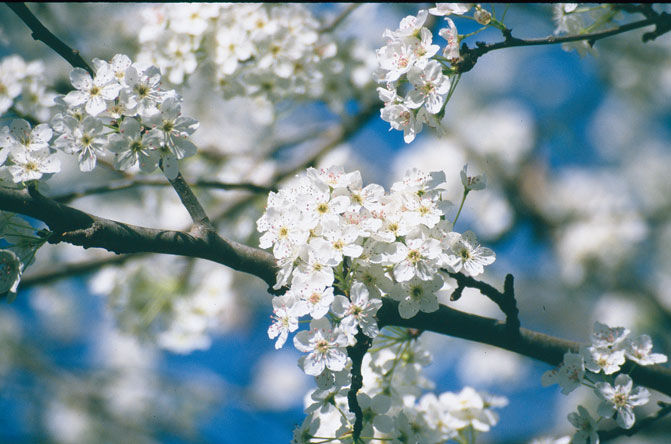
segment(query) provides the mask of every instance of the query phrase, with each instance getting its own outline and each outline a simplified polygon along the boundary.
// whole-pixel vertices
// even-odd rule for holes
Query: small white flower
[[[430,60],[423,69],[416,67],[411,68],[407,75],[409,82],[414,86],[413,90],[409,92],[406,98],[406,103],[408,107],[415,109],[424,106],[430,114],[437,114],[442,108],[445,100],[445,96],[449,91],[451,82],[449,78],[443,74],[441,65],[436,60]]]
[[[273,308],[273,322],[268,330],[268,335],[270,339],[277,337],[275,348],[278,349],[282,347],[288,337],[288,333],[295,331],[298,327],[298,319],[300,315],[305,309],[303,301],[296,301],[294,297],[290,295],[284,295],[279,297],[274,297],[272,302]]]
[[[406,106],[401,104],[392,104],[381,109],[381,119],[390,123],[392,129],[401,130],[404,132],[404,141],[408,143],[412,142],[417,134],[421,131],[423,126],[422,122],[417,120],[413,111]]]
[[[456,273],[463,269],[466,275],[476,276],[484,272],[484,266],[491,264],[495,261],[495,254],[491,249],[478,245],[474,232],[468,231],[460,235],[454,232],[448,234],[446,239],[449,249],[447,256],[447,260]]]
[[[192,135],[199,126],[199,122],[193,118],[181,116],[181,106],[177,97],[168,97],[161,103],[159,112],[154,114],[147,119],[147,123],[159,130],[163,133],[165,140],[165,144],[177,159],[181,159],[192,156],[196,153],[197,147],[186,138]]]
[[[635,362],[640,365],[652,365],[667,362],[667,356],[659,353],[651,353],[653,345],[650,336],[646,335],[642,335],[636,338],[627,338],[624,343],[624,352],[627,358]]]
[[[620,370],[620,366],[625,363],[624,350],[618,350],[602,349],[594,347],[586,347],[581,350],[585,361],[585,368],[594,373],[598,373],[603,370],[606,375],[612,374]]]
[[[461,182],[467,192],[473,190],[481,190],[485,188],[487,180],[484,174],[473,176],[468,176],[467,171],[468,166],[466,163],[460,173]]]
[[[445,47],[443,51],[443,56],[447,59],[451,61],[457,61],[460,57],[458,31],[453,21],[448,17],[445,18],[448,24],[448,27],[439,30],[439,35],[447,41],[447,45]]]
[[[115,168],[122,170],[126,170],[135,165],[139,162],[141,170],[147,172],[151,172],[155,170],[158,162],[159,152],[158,150],[162,143],[162,135],[158,129],[154,129],[143,133],[140,123],[134,118],[125,118],[121,125],[119,134],[114,134],[109,137],[109,150],[116,153]]]
[[[473,5],[472,3],[436,3],[436,7],[428,9],[428,12],[433,15],[440,16],[446,16],[452,14],[459,15],[463,15],[471,9]]]
[[[613,348],[617,347],[626,339],[630,332],[629,330],[623,327],[619,327],[611,328],[597,321],[594,325],[592,336],[592,345],[599,348]]]
[[[600,405],[597,412],[603,417],[611,417],[614,413],[616,416],[616,421],[619,426],[625,429],[631,428],[635,422],[635,416],[633,411],[633,407],[643,405],[649,401],[650,393],[646,388],[640,387],[633,388],[633,383],[630,377],[626,374],[619,374],[614,381],[614,387],[606,382],[602,382],[596,383],[596,394],[604,400]]]
[[[48,148],[37,151],[28,151],[20,148],[11,152],[9,157],[14,164],[8,167],[15,183],[23,182],[31,180],[37,180],[41,178],[43,174],[60,172],[60,161],[54,156],[53,156]]]
[[[337,328],[333,328],[330,323],[325,317],[318,320],[314,320],[310,323],[311,331],[300,331],[294,338],[294,345],[299,350],[308,353],[303,362],[304,372],[309,375],[316,376],[322,373],[326,369],[336,372],[344,369],[347,361],[347,356],[346,347],[348,343],[346,335]]]
[[[0,148],[4,151],[0,151],[7,153],[5,150],[23,149],[29,151],[39,151],[48,148],[53,132],[48,124],[37,124],[33,129],[25,119],[14,119],[6,131],[0,132]]]
[[[106,101],[114,100],[119,94],[121,87],[116,81],[114,74],[108,64],[101,64],[94,79],[86,70],[79,68],[74,68],[70,73],[70,78],[72,85],[77,89],[68,93],[64,98],[65,102],[70,106],[76,106],[84,104],[86,112],[92,116],[96,116],[107,109]]]
[[[341,324],[344,331],[351,337],[356,336],[358,326],[366,336],[374,338],[378,335],[379,331],[375,316],[382,304],[381,299],[373,299],[369,298],[369,293],[365,285],[360,282],[355,282],[352,286],[350,292],[350,297],[351,301],[344,296],[340,295],[336,296],[332,309],[337,316],[342,317]]]
[[[543,387],[557,383],[562,387],[562,393],[567,394],[571,392],[581,384],[583,380],[585,371],[584,359],[579,353],[566,352],[561,363],[556,369],[550,370],[544,373],[541,380]]]
[[[439,310],[439,304],[435,292],[439,290],[444,284],[443,280],[439,275],[435,275],[432,280],[425,281],[415,277],[406,282],[396,284],[389,293],[389,297],[400,302],[398,307],[400,316],[405,319],[412,318],[420,311],[430,313]]]
[[[574,444],[599,444],[598,426],[595,420],[583,406],[579,405],[577,413],[575,412],[569,413],[568,418],[569,421],[577,430],[573,437],[571,442]]]

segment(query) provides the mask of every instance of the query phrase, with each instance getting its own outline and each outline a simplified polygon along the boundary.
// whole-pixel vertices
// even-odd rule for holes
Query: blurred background
[[[640,30],[599,41],[590,55],[556,45],[506,49],[483,55],[472,71],[464,74],[446,109],[442,137],[426,128],[410,145],[379,116],[380,103],[371,76],[385,28],[396,29],[402,18],[419,10],[421,5],[363,4],[352,11],[323,41],[337,50],[318,65],[319,79],[294,90],[250,96],[221,80],[207,35],[171,40],[157,31],[169,8],[187,8],[171,14],[186,16],[194,5],[76,4],[29,4],[30,9],[49,29],[91,60],[121,53],[156,64],[164,71],[164,81],[182,93],[184,114],[201,121],[194,138],[200,154],[181,163],[185,178],[270,186],[310,165],[344,165],[346,170],[360,169],[365,182],[389,186],[410,168],[445,171],[456,202],[461,195],[459,172],[466,162],[470,171],[487,174],[488,189],[470,194],[458,224],[460,230],[472,229],[498,256],[482,279],[502,289],[504,274],[513,273],[522,326],[575,341],[588,342],[594,320],[651,335],[657,352],[671,354],[671,55],[671,33],[643,45]],[[315,383],[295,365],[300,354],[289,344],[277,352],[267,334],[271,313],[270,296],[260,280],[205,261],[166,256],[138,255],[120,257],[67,245],[44,246],[27,272],[15,303],[0,303],[0,434],[0,442],[287,443],[303,418],[303,397]],[[478,442],[523,443],[538,437],[572,433],[566,415],[580,402],[594,412],[597,400],[586,387],[562,396],[557,385],[542,389],[539,378],[550,366],[491,347],[427,333],[421,339],[435,357],[425,373],[436,382],[436,392],[459,391],[465,384],[510,398],[498,424]],[[133,187],[126,190],[67,199],[72,206],[97,215],[140,225],[173,229],[189,227],[189,217],[170,187]],[[36,82],[20,98],[67,92],[70,66],[43,43],[32,40],[29,29],[3,4],[0,16],[0,62],[12,54],[44,64]],[[222,234],[251,245],[258,245],[255,221],[263,212],[267,191],[198,188],[197,192]],[[73,157],[61,155],[62,172],[49,180],[48,195],[57,196],[131,179],[102,165],[92,174],[81,173]],[[504,20],[517,38],[547,36],[554,32],[552,5],[511,5]],[[500,318],[496,306],[475,291],[467,291],[458,302],[443,301],[454,309]],[[671,432],[671,421],[665,419],[637,435],[616,442],[666,443]],[[321,23],[332,23],[348,4],[310,4],[303,8]],[[461,35],[476,30],[476,22],[454,19]],[[50,117],[48,106],[32,103],[30,110],[46,121]],[[86,273],[67,273],[67,264],[91,264]],[[489,29],[474,40],[499,41],[501,34]],[[201,12],[204,21],[226,27],[221,17]],[[654,412],[653,401],[639,413]],[[50,272],[64,269],[65,279]],[[497,18],[505,6],[496,4]],[[15,117],[10,110],[1,119]]]

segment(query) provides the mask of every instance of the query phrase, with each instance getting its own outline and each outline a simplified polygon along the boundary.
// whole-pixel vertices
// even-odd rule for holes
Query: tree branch
[[[601,39],[622,33],[652,25],[656,25],[656,30],[652,32],[644,34],[643,39],[644,42],[651,40],[671,30],[671,14],[663,13],[655,16],[602,31],[583,34],[558,37],[553,35],[541,38],[529,39],[521,39],[513,37],[510,28],[503,31],[505,38],[502,42],[490,43],[476,42],[476,48],[470,48],[464,43],[461,49],[461,60],[455,64],[458,72],[463,73],[471,70],[475,65],[478,59],[485,54],[492,51],[506,48],[531,46],[548,45],[573,42],[578,41],[587,41],[592,44]]]
[[[352,12],[362,4],[358,3],[353,3],[342,10],[339,15],[334,18],[332,22],[322,27],[319,31],[321,33],[331,32],[345,20],[349,15]]]
[[[83,274],[93,271],[108,265],[119,265],[124,263],[129,260],[141,257],[147,255],[144,253],[133,253],[131,254],[117,255],[72,263],[58,264],[52,264],[49,270],[38,272],[34,272],[22,277],[18,289],[20,291],[36,286],[46,284],[65,278]]]
[[[126,253],[160,253],[207,259],[259,277],[271,286],[275,283],[276,267],[274,258],[269,252],[224,239],[210,230],[195,234],[176,231],[155,229],[136,226],[94,216],[59,203],[40,194],[36,191],[16,190],[0,188],[0,209],[25,215],[45,222],[52,232],[49,243],[66,242],[86,248],[97,247],[119,254]]]
[[[84,69],[94,76],[94,71],[82,57],[78,51],[71,48],[47,29],[30,11],[24,3],[18,3],[6,2],[5,4],[18,15],[21,20],[31,29],[33,39],[41,41],[51,48],[65,59],[74,67],[79,67]]]

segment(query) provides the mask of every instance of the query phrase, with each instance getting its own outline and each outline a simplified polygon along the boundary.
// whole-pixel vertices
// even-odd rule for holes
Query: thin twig
[[[579,41],[587,41],[592,44],[601,39],[633,30],[653,25],[657,26],[656,32],[646,33],[643,37],[643,41],[647,41],[655,38],[662,34],[671,30],[671,15],[666,13],[662,13],[653,18],[649,18],[619,26],[606,30],[597,32],[559,37],[553,35],[541,38],[529,39],[521,39],[513,37],[509,28],[504,31],[505,40],[499,42],[486,44],[481,42],[476,42],[476,48],[470,48],[464,43],[461,48],[462,58],[455,66],[460,73],[467,72],[473,68],[479,57],[489,52],[505,48],[530,46],[549,45]]]
[[[93,77],[94,71],[83,58],[78,51],[71,48],[47,29],[30,11],[24,3],[18,3],[6,2],[6,5],[16,13],[21,19],[32,31],[32,37],[36,40],[42,41],[65,59],[74,67],[79,67],[85,69]]]
[[[186,208],[194,223],[194,227],[198,231],[203,229],[207,231],[214,231],[214,228],[204,209],[191,189],[188,184],[184,179],[180,171],[174,179],[167,178],[169,181],[185,208]]]
[[[357,7],[362,5],[359,3],[353,3],[341,11],[339,15],[334,18],[332,22],[326,25],[319,30],[320,33],[324,33],[331,32],[345,20]]]

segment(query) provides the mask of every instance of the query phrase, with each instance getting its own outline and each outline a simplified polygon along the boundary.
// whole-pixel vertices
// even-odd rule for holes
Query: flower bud
[[[490,23],[491,19],[491,13],[483,9],[482,9],[480,5],[477,5],[474,13],[474,17],[477,22],[482,25],[487,25]]]

